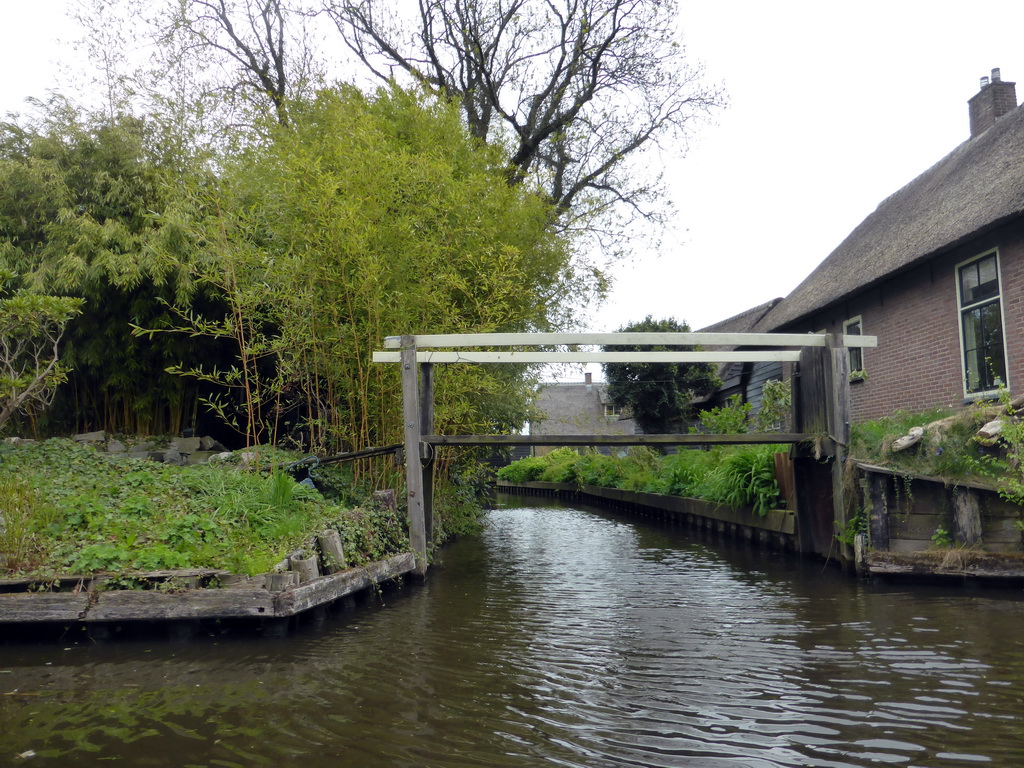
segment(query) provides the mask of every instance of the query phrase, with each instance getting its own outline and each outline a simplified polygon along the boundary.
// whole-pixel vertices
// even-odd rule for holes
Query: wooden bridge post
[[[423,434],[434,434],[434,367],[432,363],[423,363],[420,367],[420,397],[421,419],[420,427]],[[424,534],[427,547],[433,542],[433,506],[435,447],[430,444],[428,455],[422,463],[423,477]]]
[[[849,518],[845,473],[850,437],[850,373],[849,350],[834,336],[829,334],[826,338],[826,348],[829,354],[830,400],[828,411],[828,435],[833,444],[832,475],[834,522],[837,534],[845,531]],[[852,565],[856,562],[854,548],[847,543],[839,543],[840,558],[844,565]]]
[[[425,517],[423,471],[420,453],[422,438],[417,356],[417,351],[413,336],[403,335],[401,339],[401,366],[403,405],[404,451],[405,456],[410,545],[416,560],[415,574],[425,576],[427,569],[427,549]]]
[[[849,386],[849,360],[847,348],[828,335],[825,347],[806,347],[802,350],[793,393],[794,413],[794,431],[817,435],[816,444],[811,451],[803,447],[793,463],[798,495],[797,508],[800,549],[827,557],[839,547],[840,559],[848,563],[854,556],[849,546],[839,544],[835,537],[845,525],[847,517],[843,474],[849,434],[850,393]]]

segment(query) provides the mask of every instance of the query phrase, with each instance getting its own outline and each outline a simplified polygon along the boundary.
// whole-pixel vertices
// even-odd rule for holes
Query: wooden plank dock
[[[0,625],[47,623],[97,623],[231,619],[286,619],[311,609],[324,606],[373,586],[397,579],[415,569],[415,559],[413,553],[402,553],[381,561],[323,576],[279,590],[267,589],[267,579],[260,577],[234,579],[233,586],[185,588],[166,591],[159,589],[102,589],[102,579],[71,577],[56,580],[57,589],[65,589],[62,585],[75,584],[66,591],[0,591]],[[10,581],[1,586],[10,589],[16,585]]]

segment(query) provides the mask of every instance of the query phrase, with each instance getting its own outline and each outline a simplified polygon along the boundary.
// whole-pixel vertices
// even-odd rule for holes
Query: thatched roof
[[[750,332],[765,315],[770,310],[783,300],[776,298],[769,301],[711,325],[700,329],[700,332],[731,333],[743,333]]]
[[[540,421],[531,424],[531,433],[548,435],[615,434],[635,434],[635,422],[631,419],[606,419],[604,415],[604,405],[610,403],[606,393],[606,384],[564,383],[542,383],[535,402],[535,409],[544,416]]]
[[[1000,225],[1024,212],[1024,107],[1020,107],[998,119],[987,131],[969,140],[890,197],[884,200],[804,281],[757,325],[756,332],[779,330],[826,307],[941,254]]]

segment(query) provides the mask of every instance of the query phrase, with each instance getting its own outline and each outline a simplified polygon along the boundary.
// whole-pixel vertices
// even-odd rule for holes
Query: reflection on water
[[[553,507],[508,507],[491,512],[484,536],[452,545],[426,582],[385,595],[386,606],[361,607],[284,640],[249,638],[179,644],[0,646],[0,765],[23,764],[167,766],[701,766],[1024,766],[1024,605],[1016,594],[871,587],[853,582],[816,562],[800,563],[780,554],[698,542],[681,532],[639,525],[608,514]]]

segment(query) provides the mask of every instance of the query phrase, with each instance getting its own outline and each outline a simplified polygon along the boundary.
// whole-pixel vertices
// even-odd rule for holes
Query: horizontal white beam
[[[634,362],[657,363],[693,363],[697,362],[716,363],[743,362],[799,362],[800,352],[796,350],[778,350],[774,351],[741,351],[723,352],[701,351],[679,352],[504,352],[482,351],[417,351],[417,363],[504,363],[527,364],[589,363],[623,363]],[[373,353],[373,363],[400,363],[401,352],[378,352]]]
[[[468,334],[429,334],[412,336],[413,344],[418,347],[448,348],[457,347],[477,347],[575,345],[606,345],[625,344],[629,345],[702,346],[721,346],[820,347],[825,345],[825,334],[763,333],[625,333],[490,333]],[[877,347],[877,336],[847,335],[838,339],[848,347]],[[384,349],[401,349],[401,336],[389,336],[384,339]]]

